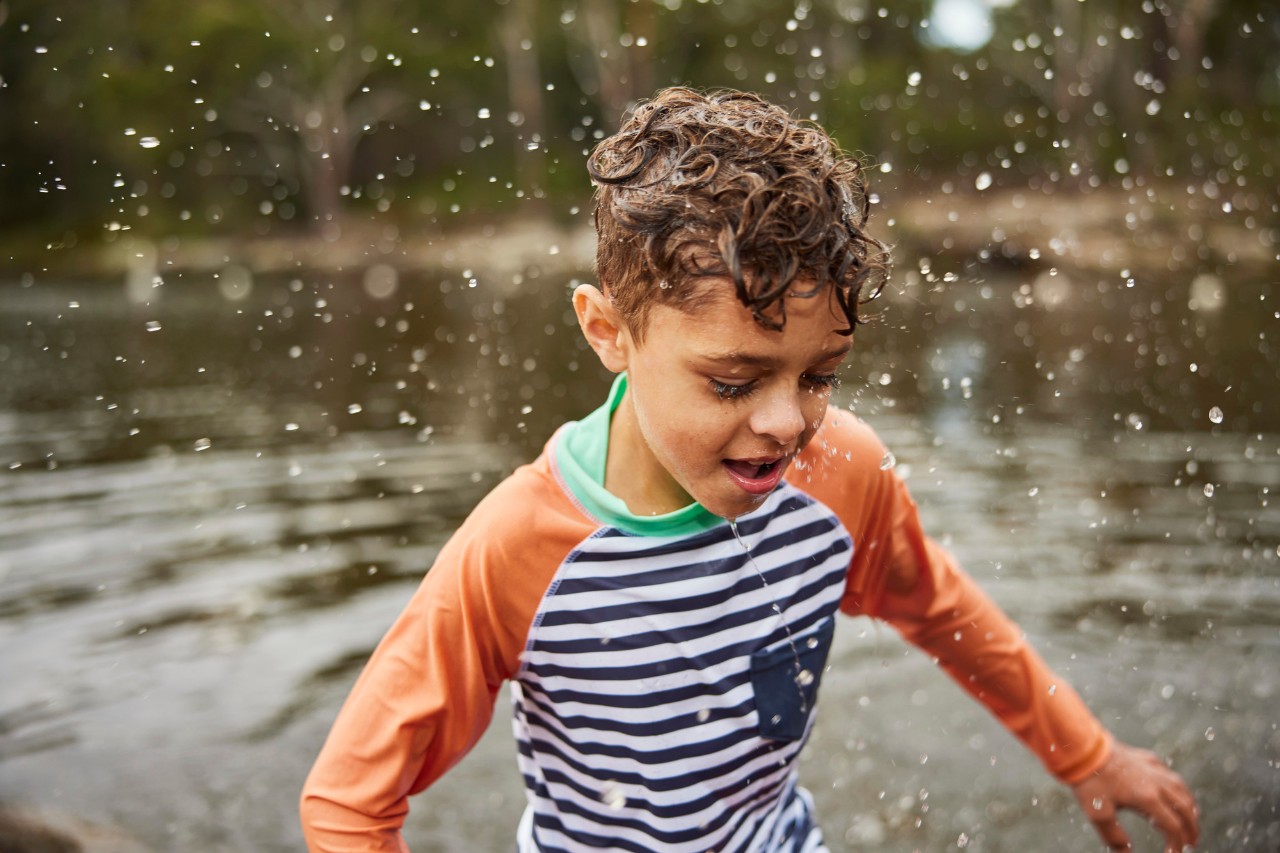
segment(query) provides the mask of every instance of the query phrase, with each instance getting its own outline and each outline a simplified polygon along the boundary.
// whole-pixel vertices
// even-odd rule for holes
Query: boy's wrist
[[[1064,784],[1074,787],[1094,774],[1107,763],[1113,751],[1115,742],[1114,736],[1099,723],[1095,723],[1098,729],[1097,737],[1094,745],[1089,749],[1074,763],[1054,772],[1055,777]]]

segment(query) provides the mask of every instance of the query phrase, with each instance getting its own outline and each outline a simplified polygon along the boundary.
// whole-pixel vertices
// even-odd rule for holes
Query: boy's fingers
[[[1172,850],[1180,853],[1186,845],[1192,843],[1181,813],[1180,809],[1172,806],[1161,799],[1157,799],[1147,810],[1147,816],[1165,838],[1166,850]]]
[[[1186,845],[1194,845],[1198,840],[1199,830],[1197,805],[1194,797],[1182,779],[1162,762],[1159,771],[1159,782],[1156,792],[1156,801],[1152,807],[1151,817],[1165,833],[1171,847],[1179,851]],[[1178,830],[1176,837],[1172,831],[1175,826]],[[1167,810],[1169,817],[1161,816]]]
[[[1093,826],[1110,850],[1117,851],[1127,851],[1132,849],[1130,839],[1113,815],[1091,818]]]
[[[1198,813],[1194,798],[1184,786],[1178,785],[1169,789],[1164,792],[1165,801],[1178,819],[1182,832],[1183,845],[1195,845],[1198,841],[1199,832]]]

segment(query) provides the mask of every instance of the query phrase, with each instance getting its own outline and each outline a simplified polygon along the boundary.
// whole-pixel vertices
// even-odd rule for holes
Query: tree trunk
[[[545,139],[545,123],[543,101],[543,88],[534,25],[537,15],[538,0],[511,0],[498,27],[499,36],[506,58],[509,105],[516,116],[515,151],[516,183],[535,207],[542,208],[545,204],[539,191],[544,159],[542,144]]]

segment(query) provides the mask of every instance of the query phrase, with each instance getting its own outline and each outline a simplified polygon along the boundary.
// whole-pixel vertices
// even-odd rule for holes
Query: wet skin
[[[691,309],[652,305],[640,342],[598,289],[584,284],[574,293],[574,303],[584,334],[609,371],[628,371],[628,389],[611,422],[605,486],[639,516],[670,513],[695,501],[720,517],[735,518],[759,506],[782,478],[795,455],[808,443],[823,420],[837,369],[853,346],[847,320],[827,291],[811,298],[785,297],[786,323],[781,331],[765,330],[736,298],[729,282],[712,281],[702,285],[714,290]]]
[[[757,507],[778,482],[796,454],[810,441],[825,415],[835,372],[851,348],[851,337],[838,333],[848,326],[827,293],[812,299],[786,298],[787,322],[781,331],[764,330],[723,285],[710,300],[689,311],[659,305],[652,308],[641,343],[637,341],[598,289],[584,284],[574,292],[574,306],[586,338],[609,371],[629,373],[629,388],[612,418],[605,486],[638,515],[672,512],[696,500],[713,513],[732,519]],[[1117,810],[1132,809],[1145,816],[1165,837],[1165,851],[1179,851],[1199,840],[1199,810],[1184,780],[1152,753],[1116,741],[1101,768],[1072,787],[1080,806],[1110,850],[1131,850],[1127,835],[1116,819]],[[915,572],[893,569],[887,584],[902,593],[915,587]]]

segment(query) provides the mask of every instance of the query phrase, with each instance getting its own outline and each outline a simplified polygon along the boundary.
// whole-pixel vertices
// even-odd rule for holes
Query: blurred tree
[[[562,19],[570,24],[571,48],[568,59],[583,92],[595,98],[605,115],[618,116],[636,100],[652,92],[654,85],[653,55],[658,9],[655,0],[619,3],[608,0],[581,0],[567,9]]]
[[[536,187],[539,182],[536,172],[539,162],[533,157],[545,136],[545,116],[536,24],[539,8],[538,0],[517,0],[508,4],[498,23],[497,29],[507,72],[507,86],[511,108],[508,114],[509,123],[519,129],[514,136],[514,157],[516,165],[516,183],[523,187]]]
[[[440,222],[533,204],[548,195],[580,201],[587,192],[581,157],[636,100],[667,84],[753,89],[829,126],[844,145],[895,167],[905,181],[987,175],[995,184],[1094,185],[1186,173],[1225,185],[1256,173],[1275,179],[1280,98],[1280,19],[1267,0],[1008,0],[992,4],[990,42],[951,47],[930,32],[942,0],[820,0],[709,2],[666,0],[206,0],[179,10],[160,0],[88,4],[67,0],[0,0],[0,227],[52,229],[264,229],[302,223],[322,229],[354,214]]]
[[[401,113],[408,104],[407,94],[391,80],[378,79],[386,64],[397,63],[397,52],[388,50],[409,27],[402,3],[343,3],[338,0],[257,0],[242,4],[209,4],[194,14],[205,18],[194,21],[212,50],[209,55],[236,56],[252,81],[242,80],[227,105],[224,118],[227,127],[254,137],[279,173],[301,191],[312,223],[321,226],[341,220],[343,188],[349,191],[353,158],[360,140],[379,125]]]

